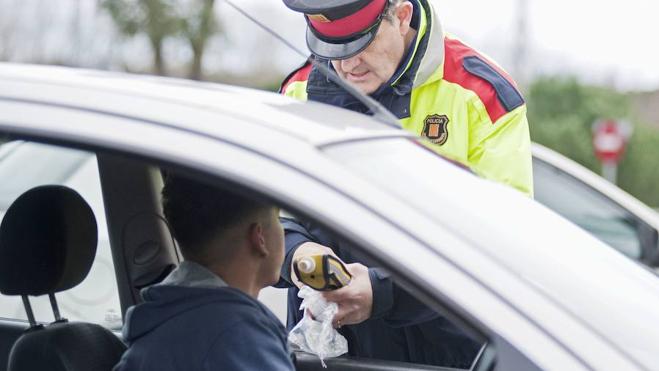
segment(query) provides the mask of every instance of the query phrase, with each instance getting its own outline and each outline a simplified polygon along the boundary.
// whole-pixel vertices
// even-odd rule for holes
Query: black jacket
[[[469,368],[481,346],[441,315],[424,305],[393,282],[386,272],[378,268],[373,268],[368,259],[358,255],[348,242],[340,240],[318,226],[286,218],[281,218],[286,234],[286,257],[278,287],[289,287],[288,300],[288,318],[287,325],[289,330],[302,319],[303,313],[298,309],[302,301],[297,297],[298,290],[290,281],[290,268],[293,255],[297,247],[305,242],[312,241],[331,248],[346,263],[358,262],[368,266],[373,292],[373,306],[371,318],[357,325],[344,326],[339,330],[348,340],[350,355],[378,359],[436,365],[448,367]]]

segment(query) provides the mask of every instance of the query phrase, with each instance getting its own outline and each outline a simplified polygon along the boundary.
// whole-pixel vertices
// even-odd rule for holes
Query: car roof
[[[4,84],[30,84],[29,98],[50,102],[55,101],[64,106],[72,105],[82,108],[112,112],[125,112],[130,111],[125,98],[132,98],[141,118],[159,120],[159,114],[167,109],[168,115],[177,115],[171,107],[177,104],[217,115],[219,121],[229,118],[235,118],[316,146],[359,139],[386,137],[411,137],[409,133],[397,127],[376,121],[369,116],[323,104],[312,102],[304,103],[294,99],[264,91],[220,84],[185,80],[173,78],[51,66],[0,63],[0,81]],[[194,131],[212,136],[215,128],[196,125]],[[18,88],[8,92],[10,98],[21,99],[22,95]],[[172,119],[171,124],[186,129],[180,120]],[[72,89],[72,94],[62,94],[62,88]],[[111,96],[125,99],[106,99]],[[73,90],[80,92],[74,95]]]

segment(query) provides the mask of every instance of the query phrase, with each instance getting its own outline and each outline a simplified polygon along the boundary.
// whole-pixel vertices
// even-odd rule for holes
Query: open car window
[[[121,313],[117,290],[117,286],[105,219],[105,213],[101,191],[96,156],[90,152],[31,142],[15,141],[0,145],[0,214],[0,219],[14,200],[27,190],[42,185],[65,185],[75,190],[89,203],[95,215],[98,229],[98,242],[96,258],[88,276],[80,285],[57,295],[61,315],[71,320],[93,322],[115,330],[121,328]],[[27,316],[20,297],[9,297],[0,295],[0,318],[27,320]],[[53,313],[47,297],[30,298],[37,320],[45,322],[53,322]]]

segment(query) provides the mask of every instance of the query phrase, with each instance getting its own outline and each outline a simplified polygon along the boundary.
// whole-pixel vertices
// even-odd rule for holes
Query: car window
[[[589,232],[627,256],[639,260],[642,254],[642,247],[638,232],[638,221],[626,210],[596,190],[561,170],[537,159],[533,161],[534,171],[535,199]]]
[[[279,288],[271,287],[266,287],[260,291],[258,299],[272,311],[281,322],[285,325],[287,321],[287,295],[288,289]]]
[[[49,184],[65,185],[77,191],[91,206],[97,221],[98,229],[98,246],[95,260],[89,274],[81,284],[72,289],[56,294],[61,314],[68,319],[97,323],[110,328],[121,328],[121,313],[113,263],[109,242],[98,169],[95,155],[88,152],[29,142],[11,142],[0,145],[0,220],[14,200],[24,192],[34,187]],[[11,297],[0,295],[0,317],[26,320],[27,316],[20,297]],[[36,319],[45,323],[54,320],[48,297],[30,298]]]
[[[82,151],[65,150],[52,146],[33,144],[35,143],[13,142],[3,145],[3,155],[0,161],[0,199],[0,210],[5,211],[20,194],[36,185],[45,184],[61,184],[79,168],[85,160],[89,159],[90,155]],[[41,160],[48,159],[48,161]]]

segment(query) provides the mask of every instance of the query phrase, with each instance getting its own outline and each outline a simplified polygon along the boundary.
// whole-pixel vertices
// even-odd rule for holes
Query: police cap
[[[307,22],[306,42],[309,48],[314,54],[320,57],[330,59],[344,59],[352,57],[365,49],[374,39],[387,7],[388,0],[283,0],[286,6],[294,11],[303,13]]]

